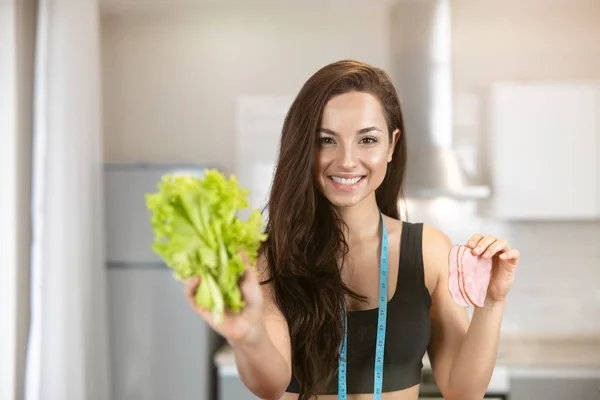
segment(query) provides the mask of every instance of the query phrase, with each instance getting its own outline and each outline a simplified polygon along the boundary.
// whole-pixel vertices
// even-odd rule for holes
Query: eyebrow
[[[381,129],[380,129],[375,126],[369,126],[371,127],[366,127],[361,129],[356,133],[360,135],[365,134],[373,131],[377,131],[381,132]],[[318,128],[317,131],[318,132],[324,133],[336,136],[338,133],[330,129],[326,128]]]

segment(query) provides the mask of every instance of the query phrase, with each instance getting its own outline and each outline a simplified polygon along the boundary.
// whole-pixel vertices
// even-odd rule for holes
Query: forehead
[[[377,97],[369,93],[357,92],[349,92],[334,97],[329,100],[324,109],[322,118],[321,127],[328,128],[342,133],[349,131],[353,132],[368,126],[375,126],[383,130],[386,128],[385,119],[381,105]]]

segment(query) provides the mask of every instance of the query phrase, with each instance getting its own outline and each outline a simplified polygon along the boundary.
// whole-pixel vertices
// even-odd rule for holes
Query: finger
[[[250,264],[246,264],[246,269],[243,275],[240,279],[240,288],[243,297],[247,302],[251,303],[255,303],[260,301],[261,295],[260,290],[261,290],[257,275],[254,270]]]
[[[520,255],[520,251],[517,249],[512,249],[507,251],[500,255],[500,259],[510,261],[515,261],[512,263],[516,264],[516,261],[519,259]]]
[[[185,283],[184,289],[184,293],[185,297],[189,299],[193,299],[195,295],[198,286],[200,282],[200,278],[196,276],[197,277],[192,277],[188,279]]]
[[[246,264],[250,264],[248,257],[246,252],[242,250],[239,250],[238,252],[242,258],[243,262]]]
[[[479,233],[476,233],[471,236],[467,243],[467,247],[473,249],[477,244],[483,237],[483,235]]]
[[[202,307],[197,305],[193,301],[193,310],[203,318],[209,323],[213,323],[212,311],[206,309]]]
[[[491,235],[487,235],[480,240],[475,247],[472,252],[477,255],[481,254],[493,243],[497,240],[495,236]]]
[[[200,277],[193,277],[188,279],[185,285],[184,290],[184,294],[190,306],[193,310],[198,311],[198,306],[195,298],[198,287],[200,283]]]
[[[211,311],[205,309],[198,305],[195,297],[201,280],[198,276],[187,279],[184,290],[184,294],[191,308],[197,313],[201,316],[208,321],[211,321]]]
[[[251,272],[253,273],[251,277],[253,280],[258,282],[260,274],[257,268],[257,265],[252,263],[249,259],[247,253],[244,253],[246,252],[240,250],[239,252],[243,262],[244,262],[246,268],[245,273],[247,272]]]
[[[506,250],[508,245],[507,241],[504,239],[498,239],[493,243],[491,244],[483,254],[483,258],[489,259],[495,255],[499,252]]]

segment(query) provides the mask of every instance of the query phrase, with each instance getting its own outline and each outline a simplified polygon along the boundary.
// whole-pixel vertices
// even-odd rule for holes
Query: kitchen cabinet
[[[490,102],[490,136],[489,147],[492,193],[489,210],[493,217],[509,220],[577,220],[600,219],[600,82],[554,83],[520,83],[506,82],[492,85]]]

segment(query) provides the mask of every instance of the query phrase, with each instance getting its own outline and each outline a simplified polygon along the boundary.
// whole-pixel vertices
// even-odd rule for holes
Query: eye
[[[329,137],[322,137],[318,139],[318,143],[323,144],[332,144],[334,143],[333,138]]]
[[[370,144],[376,143],[377,141],[377,139],[373,137],[364,137],[361,141],[361,143]]]

